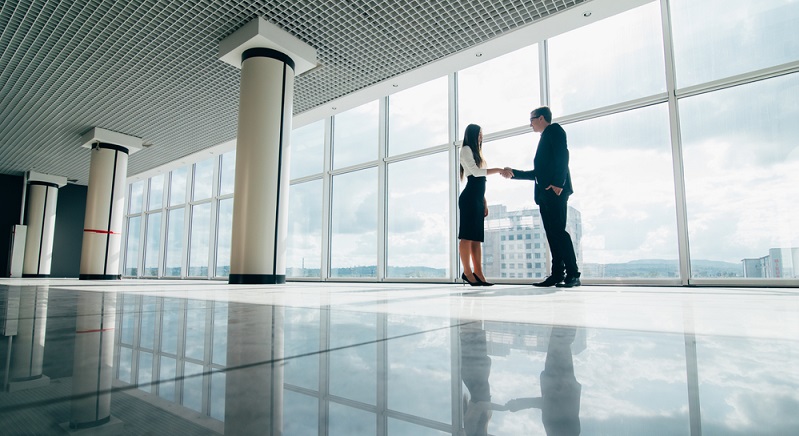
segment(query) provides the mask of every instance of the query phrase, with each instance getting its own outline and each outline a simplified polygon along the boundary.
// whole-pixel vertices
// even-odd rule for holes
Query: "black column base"
[[[286,281],[286,275],[262,274],[229,274],[229,284],[284,284]]]
[[[49,278],[50,276],[50,274],[27,274],[23,273],[22,276],[22,278]]]
[[[121,274],[114,275],[96,274],[80,274],[79,280],[121,280]]]

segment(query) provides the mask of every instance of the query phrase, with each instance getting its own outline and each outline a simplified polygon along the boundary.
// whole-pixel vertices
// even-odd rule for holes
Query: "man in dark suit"
[[[530,125],[535,132],[541,133],[534,159],[534,169],[527,171],[512,169],[514,179],[535,181],[534,196],[535,203],[539,205],[542,220],[552,256],[552,266],[551,275],[541,282],[534,283],[534,286],[547,287],[555,286],[562,287],[573,287],[582,285],[570,234],[566,230],[568,197],[573,193],[569,169],[569,155],[566,134],[563,128],[557,123],[552,123],[552,114],[549,108],[545,106],[532,110],[530,118]]]

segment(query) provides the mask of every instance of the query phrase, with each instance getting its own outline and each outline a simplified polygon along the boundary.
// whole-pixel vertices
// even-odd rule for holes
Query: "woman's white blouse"
[[[475,162],[473,154],[471,148],[467,146],[462,146],[460,153],[460,163],[464,170],[464,176],[472,176],[483,177],[487,176],[487,169],[478,167]],[[483,161],[483,165],[486,165],[485,161]]]

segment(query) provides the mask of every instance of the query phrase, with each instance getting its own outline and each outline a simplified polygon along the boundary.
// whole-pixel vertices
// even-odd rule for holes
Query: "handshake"
[[[500,173],[504,178],[509,179],[513,178],[513,171],[510,167],[506,167],[500,171]]]

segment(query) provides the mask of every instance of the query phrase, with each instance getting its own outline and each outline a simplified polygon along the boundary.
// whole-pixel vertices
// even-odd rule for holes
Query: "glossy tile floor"
[[[0,279],[0,302],[3,333],[0,344],[5,389],[0,394],[0,434],[212,435],[216,434],[303,435],[799,435],[799,289],[621,287],[585,286],[566,291],[510,285],[481,288],[428,284],[291,283],[278,286],[252,286],[203,281],[124,281],[113,283],[66,280]]]

